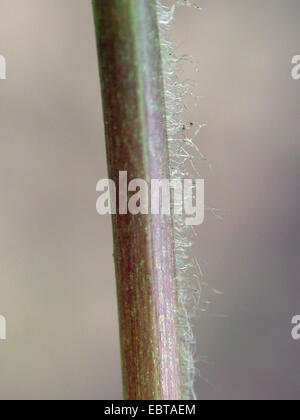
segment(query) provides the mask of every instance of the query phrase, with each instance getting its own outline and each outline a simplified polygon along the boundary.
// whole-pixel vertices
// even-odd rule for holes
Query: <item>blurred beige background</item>
[[[106,176],[105,152],[92,13],[89,0],[0,0],[0,53],[7,58],[7,81],[0,81],[0,182],[1,194],[0,217],[0,313],[7,317],[7,342],[0,342],[0,399],[117,399],[122,397],[110,219],[98,216],[95,209],[97,180]],[[197,379],[197,393],[200,399],[300,398],[299,342],[291,341],[291,316],[300,313],[299,260],[299,188],[300,82],[291,80],[291,57],[300,53],[300,0],[204,0],[198,2],[203,8],[202,13],[187,9],[178,11],[172,34],[180,52],[192,54],[199,65],[199,74],[188,67],[183,77],[198,81],[196,93],[201,95],[198,108],[191,107],[189,115],[192,121],[209,124],[199,135],[199,144],[214,166],[212,174],[200,160],[199,167],[206,180],[206,199],[208,204],[225,209],[222,222],[208,214],[204,225],[199,228],[195,251],[204,269],[206,282],[224,292],[223,296],[215,296],[205,289],[205,296],[213,301],[210,309],[195,321],[198,346],[198,359],[208,356],[209,363],[197,363],[203,376]]]

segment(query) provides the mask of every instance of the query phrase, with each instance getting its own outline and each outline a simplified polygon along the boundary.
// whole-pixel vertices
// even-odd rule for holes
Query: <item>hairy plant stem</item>
[[[157,21],[155,0],[93,0],[104,115],[109,176],[119,186],[119,171],[127,171],[129,179],[141,178],[150,183],[151,179],[169,179],[169,160],[159,34]],[[171,217],[160,215],[145,215],[117,214],[112,217],[114,243],[114,254],[117,283],[124,397],[133,400],[182,399],[182,394],[177,319],[177,301],[174,256],[173,226]]]

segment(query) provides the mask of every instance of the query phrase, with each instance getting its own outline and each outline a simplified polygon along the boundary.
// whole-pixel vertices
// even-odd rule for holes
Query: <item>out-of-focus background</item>
[[[0,341],[0,399],[117,399],[122,398],[117,317],[110,219],[96,214],[96,182],[107,175],[96,53],[91,5],[89,0],[0,0],[0,53],[7,59],[7,81],[0,80],[0,313],[7,318],[7,342]],[[213,165],[212,173],[201,160],[198,166],[206,181],[206,200],[209,205],[223,209],[221,222],[208,213],[203,226],[198,228],[195,251],[204,271],[206,283],[223,291],[223,296],[214,295],[207,287],[204,296],[212,301],[211,307],[194,321],[198,345],[197,356],[202,377],[197,378],[196,389],[199,399],[298,399],[300,395],[299,343],[291,339],[291,318],[300,312],[299,260],[300,206],[299,195],[300,83],[291,78],[291,58],[300,52],[300,0],[204,0],[197,3],[204,9],[200,12],[188,8],[178,10],[172,33],[178,52],[192,54],[199,67],[198,74],[190,65],[182,76],[197,81],[195,93],[200,96],[197,107],[191,106],[189,113],[192,122],[207,123],[198,138],[198,143]]]

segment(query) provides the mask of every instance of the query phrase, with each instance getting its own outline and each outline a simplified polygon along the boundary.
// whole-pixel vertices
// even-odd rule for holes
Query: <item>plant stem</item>
[[[156,12],[156,1],[142,0],[93,0],[101,81],[109,176],[119,187],[119,171],[127,171],[130,179],[143,179],[149,183],[154,179],[169,179],[169,161],[159,35]],[[177,326],[177,301],[174,259],[173,225],[171,216],[118,214],[112,216],[114,244],[114,254],[117,283],[124,397],[131,400],[182,399],[182,393]]]

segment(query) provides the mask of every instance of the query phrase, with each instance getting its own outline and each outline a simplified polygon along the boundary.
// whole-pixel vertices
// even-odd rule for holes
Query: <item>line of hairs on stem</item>
[[[186,107],[186,98],[193,96],[193,83],[189,81],[182,81],[178,75],[182,65],[187,61],[192,62],[190,56],[177,57],[175,47],[169,36],[175,12],[178,7],[185,6],[201,9],[200,7],[190,1],[180,0],[174,0],[168,5],[164,4],[163,0],[156,0],[160,35],[166,109],[167,128],[170,162],[170,179],[180,179],[188,176],[199,175],[194,162],[195,158],[207,159],[201,153],[195,141],[203,125],[187,122],[184,118],[183,113]],[[180,351],[180,359],[183,393],[183,399],[196,399],[194,388],[195,379],[198,372],[196,365],[196,344],[191,320],[196,314],[200,306],[203,284],[203,274],[197,259],[193,254],[192,247],[195,233],[192,227],[186,225],[184,215],[173,214],[174,222],[175,261],[177,294],[178,298],[177,311]]]

